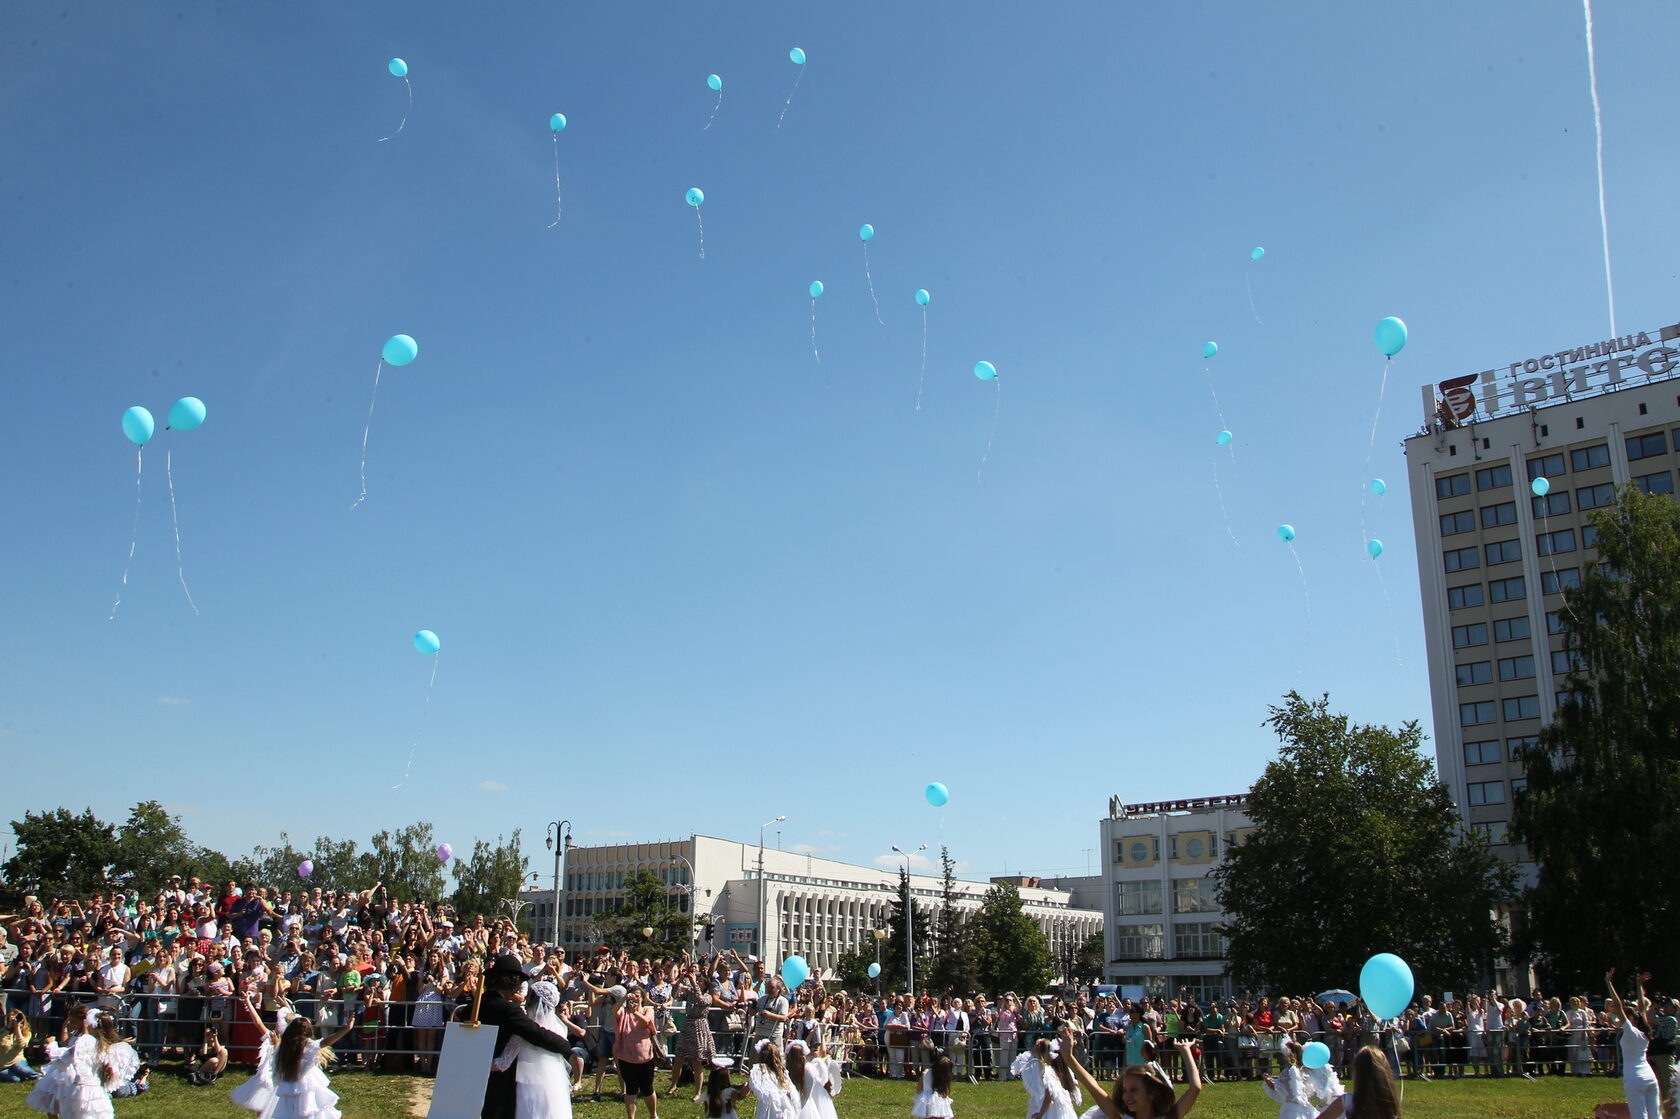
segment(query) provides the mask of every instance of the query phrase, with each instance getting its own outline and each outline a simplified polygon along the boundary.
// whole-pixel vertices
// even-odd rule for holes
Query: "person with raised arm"
[[[1069,1051],[1072,1043],[1071,1031],[1063,1029],[1061,1040],[1066,1059],[1079,1084],[1093,1099],[1095,1106],[1085,1112],[1079,1119],[1185,1119],[1201,1093],[1202,1079],[1194,1054],[1193,1043],[1188,1039],[1179,1039],[1173,1042],[1186,1074],[1186,1091],[1175,1099],[1173,1086],[1157,1065],[1129,1066],[1123,1070],[1112,1091],[1105,1091]]]
[[[1651,1027],[1644,1005],[1643,982],[1650,978],[1650,973],[1636,974],[1634,1007],[1630,1008],[1623,1002],[1614,984],[1615,967],[1605,974],[1610,1006],[1623,1023],[1620,1041],[1623,1084],[1630,1119],[1661,1119],[1659,1083],[1648,1058]]]

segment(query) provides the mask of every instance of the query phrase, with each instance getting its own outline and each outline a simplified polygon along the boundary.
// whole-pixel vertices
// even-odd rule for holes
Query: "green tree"
[[[1527,894],[1528,932],[1549,988],[1593,989],[1608,965],[1651,970],[1654,989],[1673,989],[1680,976],[1673,949],[1680,871],[1666,856],[1680,841],[1680,628],[1680,509],[1668,496],[1645,495],[1628,485],[1613,505],[1592,514],[1601,568],[1588,564],[1580,587],[1568,593],[1561,618],[1566,649],[1574,667],[1567,679],[1565,699],[1535,745],[1519,752],[1529,784],[1513,805],[1512,837],[1526,845],[1538,867],[1537,882]]]
[[[117,874],[126,878],[130,886],[147,896],[154,895],[165,883],[169,875],[194,873],[183,868],[195,853],[195,848],[180,824],[179,817],[170,815],[157,800],[147,800],[134,805],[126,822],[118,830],[114,869]]]
[[[902,991],[906,985],[906,907],[912,904],[909,875],[901,868],[897,895],[891,904],[888,921],[888,936],[883,946],[881,978],[884,990]],[[916,949],[915,969],[919,981],[925,983],[931,964],[928,946],[933,927],[931,911],[919,904],[913,904],[909,932],[913,937]]]
[[[635,958],[674,956],[691,949],[694,922],[672,900],[662,879],[650,871],[644,869],[627,876],[623,885],[625,895],[616,909],[599,922],[603,940],[610,947],[629,950]]]
[[[1226,919],[1231,974],[1245,987],[1295,992],[1353,985],[1365,960],[1378,951],[1394,952],[1409,962],[1422,990],[1465,989],[1487,972],[1504,945],[1503,930],[1493,911],[1512,896],[1515,874],[1478,833],[1465,831],[1446,789],[1421,751],[1422,734],[1415,720],[1399,728],[1353,724],[1345,714],[1330,712],[1328,696],[1310,702],[1291,691],[1266,721],[1282,741],[1279,753],[1250,791],[1247,811],[1256,831],[1228,852],[1213,876]]]
[[[502,901],[518,897],[526,877],[528,860],[520,851],[520,829],[515,828],[508,840],[498,835],[495,844],[475,839],[472,855],[465,858],[458,856],[451,863],[456,886],[450,902],[461,917],[482,915],[490,919],[503,911]]]
[[[83,898],[106,889],[111,869],[119,857],[114,827],[94,816],[89,808],[75,816],[63,807],[40,813],[26,812],[23,820],[11,822],[16,840],[16,853],[4,864],[7,898],[13,905],[25,895],[41,895],[43,903],[53,896]]]
[[[1099,930],[1092,933],[1078,947],[1072,959],[1067,977],[1070,982],[1078,984],[1100,982],[1104,973],[1105,965],[1105,941],[1103,931]]]
[[[996,995],[1012,989],[1022,996],[1044,992],[1053,979],[1054,968],[1050,947],[1041,929],[1024,911],[1018,889],[1011,883],[993,883],[972,922],[972,950],[981,988]]]
[[[442,896],[445,882],[443,864],[438,860],[432,825],[426,822],[418,822],[391,832],[382,830],[371,838],[371,851],[364,856],[370,864],[362,873],[372,880],[365,884],[382,883],[393,900],[403,902],[419,900],[435,902]]]
[[[858,945],[842,954],[836,961],[833,968],[836,978],[835,982],[839,989],[856,994],[873,994],[877,981],[868,977],[868,967],[875,963],[875,939],[869,931]]]
[[[936,918],[931,955],[932,959],[928,982],[924,986],[931,991],[970,995],[979,989],[979,979],[973,955],[969,950],[967,922],[956,903],[954,864],[946,847],[941,847],[942,885],[941,905]]]

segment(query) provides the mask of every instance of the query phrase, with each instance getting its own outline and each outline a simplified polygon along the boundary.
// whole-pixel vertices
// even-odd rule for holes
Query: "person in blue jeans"
[[[0,1083],[13,1083],[40,1079],[41,1073],[30,1066],[25,1059],[25,1052],[31,1040],[31,1032],[25,1016],[20,1010],[7,1011],[5,1031],[0,1037]]]

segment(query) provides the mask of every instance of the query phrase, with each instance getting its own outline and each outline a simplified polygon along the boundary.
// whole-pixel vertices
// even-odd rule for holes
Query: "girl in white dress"
[[[1301,1066],[1301,1046],[1290,1037],[1282,1041],[1281,1052],[1286,1066],[1279,1077],[1265,1076],[1264,1090],[1267,1097],[1280,1105],[1279,1119],[1314,1119],[1316,1111],[1309,1102],[1309,1087]]]
[[[1647,973],[1636,978],[1636,1009],[1630,1011],[1617,992],[1613,980],[1615,972],[1613,967],[1605,976],[1613,1011],[1623,1020],[1620,1044],[1622,1058],[1624,1090],[1630,1119],[1661,1119],[1658,1080],[1648,1059],[1650,1027],[1643,1008],[1643,980],[1651,977]]]
[[[1316,1119],[1400,1119],[1401,1114],[1399,1097],[1389,1059],[1382,1051],[1374,1046],[1365,1046],[1355,1054],[1351,1069],[1354,1086],[1354,1093],[1341,1095],[1319,1113]]]
[[[49,1062],[26,1100],[27,1106],[52,1116],[59,1116],[59,1097],[71,1078],[70,1063],[75,1042],[83,1031],[85,1018],[80,1008],[73,1008],[64,1021],[65,1043],[60,1047],[49,1038],[46,1045]]]
[[[278,1031],[265,1030],[265,1038],[259,1054],[259,1072],[229,1095],[237,1105],[256,1112],[260,1119],[342,1119],[337,1097],[321,1067],[325,1049],[346,1035],[356,1024],[356,1015],[351,1013],[342,1028],[323,1040],[315,1039],[309,1020],[284,1008],[284,1022],[277,1013]],[[244,1003],[254,1019],[261,1022],[247,995]]]
[[[755,1114],[758,1119],[798,1119],[802,1104],[800,1093],[788,1077],[782,1051],[771,1039],[765,1038],[756,1043],[754,1062],[749,1072],[747,1086],[754,1096],[757,1104]]]
[[[114,1109],[102,1074],[101,1059],[107,1049],[117,1042],[116,1024],[107,1011],[90,1007],[86,1012],[84,1032],[74,1041],[69,1056],[68,1075],[56,1096],[57,1114],[61,1119],[113,1119]]]
[[[1065,1030],[1066,1040],[1039,1039],[1030,1051],[1019,1055],[1011,1065],[1011,1072],[1022,1080],[1028,1091],[1027,1119],[1075,1119],[1081,1099],[1079,1088],[1069,1064],[1072,1046],[1070,1033]]]
[[[731,1078],[732,1058],[715,1056],[710,1059],[711,1069],[709,1073],[702,1100],[702,1112],[706,1119],[736,1119],[734,1103],[748,1093],[748,1088],[733,1088]]]
[[[516,1072],[516,1119],[572,1119],[571,1082],[568,1070],[569,1055],[554,1053],[526,1043],[521,1038],[513,1037],[493,1064],[497,1071],[505,1071],[518,1061]],[[560,992],[555,984],[546,979],[529,984],[526,1002],[527,1015],[539,1026],[562,1036],[585,1034],[575,1023],[559,1015]]]
[[[819,1040],[811,1054],[806,1058],[807,1078],[807,1099],[802,1111],[802,1119],[838,1119],[833,1099],[843,1089],[843,1070],[839,1061],[830,1056],[825,1040]]]
[[[1082,1114],[1081,1119],[1184,1119],[1198,1099],[1202,1083],[1192,1044],[1189,1040],[1179,1040],[1173,1044],[1186,1073],[1186,1092],[1175,1099],[1174,1089],[1164,1070],[1152,1061],[1145,1066],[1131,1065],[1123,1071],[1112,1092],[1105,1092],[1077,1059],[1071,1056],[1067,1059],[1079,1084],[1089,1092],[1096,1105]],[[1060,1036],[1064,1046],[1070,1046],[1071,1034],[1065,1029]]]
[[[952,1119],[954,1113],[951,1101],[951,1089],[954,1067],[951,1057],[940,1055],[928,1070],[924,1071],[921,1082],[921,1090],[915,1098],[911,1113],[913,1119]]]
[[[1309,1097],[1315,1108],[1322,1109],[1344,1094],[1344,1088],[1332,1061],[1317,1069],[1307,1069],[1303,1072],[1307,1082]]]

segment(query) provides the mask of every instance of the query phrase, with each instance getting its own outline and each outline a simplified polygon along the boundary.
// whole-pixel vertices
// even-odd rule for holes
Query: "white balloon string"
[[[976,482],[980,481],[982,472],[989,458],[998,424],[1001,400],[1001,375],[993,378],[996,388],[996,392],[994,400],[994,416],[991,429],[985,447],[982,458],[976,473]]]
[[[360,495],[352,506],[352,510],[358,506],[366,499],[366,455],[369,432],[377,398],[377,393],[383,366],[382,356],[376,368],[376,375],[368,414],[362,438],[360,471],[361,485]]]
[[[141,480],[143,469],[143,446],[137,449],[136,498],[130,549],[124,565],[118,594],[107,620],[113,620],[122,600],[123,591],[127,585],[130,565],[136,549],[138,529],[141,507]]]
[[[1228,426],[1222,410],[1222,406],[1217,395],[1214,379],[1211,374],[1211,366],[1204,363],[1204,373],[1206,377],[1210,393],[1215,407],[1221,430],[1227,430]],[[1234,473],[1235,467],[1235,451],[1234,442],[1227,445],[1231,457]]]
[[[921,370],[919,375],[916,405],[916,410],[921,411],[927,359],[927,309],[925,304],[922,308],[922,349]]]
[[[562,191],[560,167],[558,148],[558,132],[550,132],[553,138],[554,156],[554,170],[556,193],[556,219],[546,228],[552,228],[561,221],[562,213]]]
[[[1252,287],[1251,279],[1252,265],[1245,275],[1245,285],[1247,288],[1252,315],[1257,324],[1264,326],[1263,320],[1261,320],[1257,313]]]
[[[1574,612],[1565,588],[1559,579],[1556,555],[1557,550],[1549,528],[1550,491],[1547,495],[1535,495],[1533,499],[1541,506],[1541,523],[1539,536],[1545,539],[1548,550],[1549,568],[1554,586],[1572,620],[1579,621]],[[1544,597],[1544,588],[1542,587],[1542,601]]]
[[[703,131],[709,130],[715,118],[723,100],[723,92],[719,91],[717,101],[705,126],[703,127]]]
[[[1229,518],[1227,508],[1223,498],[1222,488],[1219,479],[1217,451],[1212,462],[1213,470],[1213,479],[1222,515],[1227,532],[1236,547],[1240,550],[1240,541],[1236,537]]]
[[[1386,586],[1386,580],[1383,574],[1380,561],[1373,557],[1373,565],[1376,569],[1385,604],[1391,625],[1391,630],[1394,638],[1397,668],[1403,668],[1402,648],[1392,601]]]
[[[700,212],[700,208],[696,205],[695,210],[699,231],[699,250],[698,255],[700,259],[705,259],[705,254],[703,219]]]
[[[408,107],[399,123],[399,127],[389,136],[383,137],[377,142],[385,142],[400,134],[406,124],[407,115],[411,114],[413,102],[412,86],[406,74],[403,78],[407,89]]]
[[[1305,610],[1305,625],[1303,633],[1303,659],[1305,649],[1310,646],[1310,639],[1312,619],[1310,597],[1307,581],[1300,558],[1292,540],[1287,543],[1292,556],[1295,560],[1302,585]],[[1302,666],[1298,661],[1297,680],[1300,678]]]
[[[1602,117],[1597,84],[1593,21],[1591,0],[1583,0],[1589,78],[1595,130],[1598,198],[1611,335],[1615,337],[1617,332],[1605,193]]]
[[[875,308],[875,312],[878,324],[885,325],[880,316],[879,303],[873,284],[869,255],[868,242],[864,241],[863,247],[865,262],[867,285]]]
[[[176,503],[172,480],[172,451],[171,442],[166,431],[166,480],[170,503],[178,570],[178,577],[189,605],[197,616],[199,612],[192,598],[184,577],[184,569]]]
[[[820,365],[821,363],[820,352],[818,348],[816,326],[816,308],[817,302],[814,296],[811,300],[811,321],[810,325],[813,354]]]
[[[799,72],[785,104],[778,119],[777,130],[781,129],[783,120],[790,106],[805,71],[806,64],[799,64]]]
[[[425,695],[420,723],[415,735],[407,761],[402,781],[392,787],[393,790],[400,788],[406,783],[410,776],[414,757],[425,726],[427,714],[429,713],[429,704],[438,669],[441,652],[433,654],[434,663]]]

